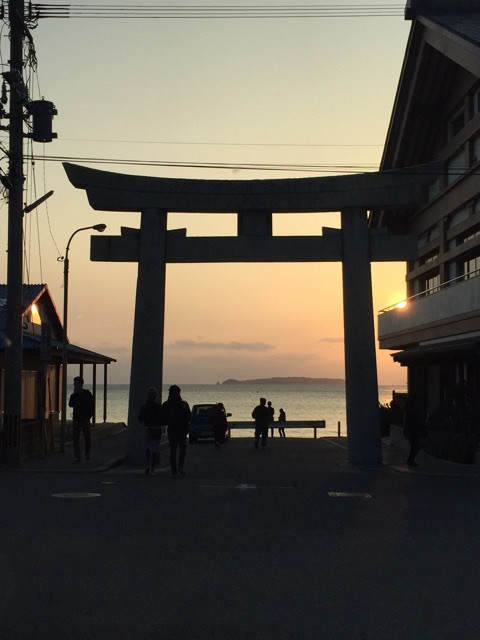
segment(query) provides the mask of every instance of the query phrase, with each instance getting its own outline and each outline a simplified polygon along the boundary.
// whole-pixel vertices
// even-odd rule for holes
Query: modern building
[[[22,423],[21,434],[21,445],[22,457],[48,453],[54,449],[54,439],[58,429],[58,419],[61,408],[61,380],[63,327],[46,284],[23,285],[23,364],[21,380],[22,387],[21,392],[22,403],[21,416]],[[95,398],[97,394],[97,365],[103,365],[103,422],[107,420],[107,366],[116,359],[67,343],[67,363],[78,365],[78,373],[83,376],[84,365],[92,365],[92,392]],[[0,285],[0,409],[3,413],[4,389],[4,370],[6,314],[6,285]],[[0,460],[5,443],[2,439],[0,430]],[[93,424],[97,420],[94,413]]]
[[[382,171],[438,160],[440,169],[434,172],[421,204],[407,211],[377,211],[372,213],[370,223],[372,227],[384,227],[395,233],[409,233],[417,237],[417,259],[408,263],[406,277],[406,300],[379,313],[378,326],[380,348],[398,351],[392,355],[395,361],[408,368],[408,390],[422,400],[426,412],[437,417],[437,424],[445,430],[463,431],[465,441],[480,413],[480,97],[480,0],[409,0],[405,15],[412,23],[381,164]],[[470,418],[459,420],[458,415],[465,403],[469,404]]]

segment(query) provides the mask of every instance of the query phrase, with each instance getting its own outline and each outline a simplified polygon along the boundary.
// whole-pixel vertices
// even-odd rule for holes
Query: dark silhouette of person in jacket
[[[255,429],[254,444],[255,448],[258,448],[260,437],[262,447],[266,447],[268,432],[268,428],[271,418],[271,414],[266,404],[266,398],[260,398],[260,404],[255,407],[252,413],[252,416],[255,421]]]
[[[148,390],[145,404],[141,407],[138,418],[140,422],[144,424],[145,428],[146,461],[145,468],[145,476],[154,472],[155,468],[159,461],[159,454],[160,442],[163,434],[162,423],[162,405],[157,401],[158,393],[156,388],[152,387]]]
[[[273,427],[274,418],[275,410],[273,406],[271,401],[267,401],[267,409],[269,410],[270,414],[270,421],[271,433],[271,437],[273,437],[274,430]]]
[[[214,434],[214,445],[217,450],[220,450],[221,446],[225,441],[227,428],[228,428],[226,412],[223,403],[219,403],[211,408],[208,414],[209,421],[213,428]]]
[[[181,389],[176,384],[169,387],[169,394],[168,399],[162,404],[162,418],[167,427],[167,431],[170,449],[170,462],[172,475],[180,474],[185,476],[184,466],[186,454],[186,440],[191,414],[189,405],[181,397]],[[178,452],[178,464],[177,461],[177,450]]]
[[[279,436],[284,438],[286,437],[285,432],[283,425],[286,421],[286,414],[282,407],[279,411],[278,419],[279,427],[278,425]]]
[[[90,391],[83,388],[84,381],[82,377],[76,376],[73,381],[74,383],[74,392],[70,395],[69,406],[73,408],[73,435],[74,463],[80,462],[80,433],[83,432],[85,447],[85,460],[89,460],[91,447],[90,419],[92,418],[94,411],[94,404],[93,397]]]

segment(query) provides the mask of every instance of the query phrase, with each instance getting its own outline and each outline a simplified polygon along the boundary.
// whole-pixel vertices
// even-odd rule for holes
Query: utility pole
[[[9,0],[10,44],[10,70],[5,74],[10,86],[9,125],[9,162],[8,245],[7,278],[7,305],[5,357],[4,416],[4,440],[6,460],[11,465],[20,465],[21,435],[21,379],[23,347],[22,340],[23,249],[23,107],[26,97],[23,79],[23,42],[25,26],[24,21],[24,0]]]

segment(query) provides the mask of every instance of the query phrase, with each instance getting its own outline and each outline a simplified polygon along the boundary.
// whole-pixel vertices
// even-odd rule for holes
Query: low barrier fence
[[[276,422],[269,426],[270,436],[273,437],[275,429],[313,429],[313,437],[317,439],[317,429],[325,429],[326,425],[326,420],[318,420],[296,421],[292,420],[281,423],[282,422]],[[252,421],[228,421],[228,435],[230,436],[232,430],[255,430],[255,423]]]

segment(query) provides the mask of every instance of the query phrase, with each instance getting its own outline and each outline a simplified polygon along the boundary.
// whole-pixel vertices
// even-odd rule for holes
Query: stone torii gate
[[[165,263],[248,262],[291,262],[342,261],[344,317],[346,405],[349,462],[360,464],[379,464],[381,459],[373,306],[370,261],[404,261],[416,258],[416,241],[412,237],[387,234],[368,228],[367,210],[408,208],[418,201],[436,169],[433,165],[423,165],[395,171],[327,177],[253,180],[217,180],[156,178],[105,172],[66,163],[64,167],[72,185],[86,190],[90,205],[96,210],[141,213],[140,229],[122,228],[120,236],[96,236],[91,238],[91,261],[138,262],[138,267],[129,400],[127,455],[133,463],[144,461],[144,441],[137,417],[148,386],[162,386],[165,296]],[[201,213],[236,213],[238,218],[238,235],[233,237],[187,237],[185,229],[167,231],[167,211]],[[341,211],[341,229],[324,228],[321,236],[272,236],[272,213],[326,212]]]

